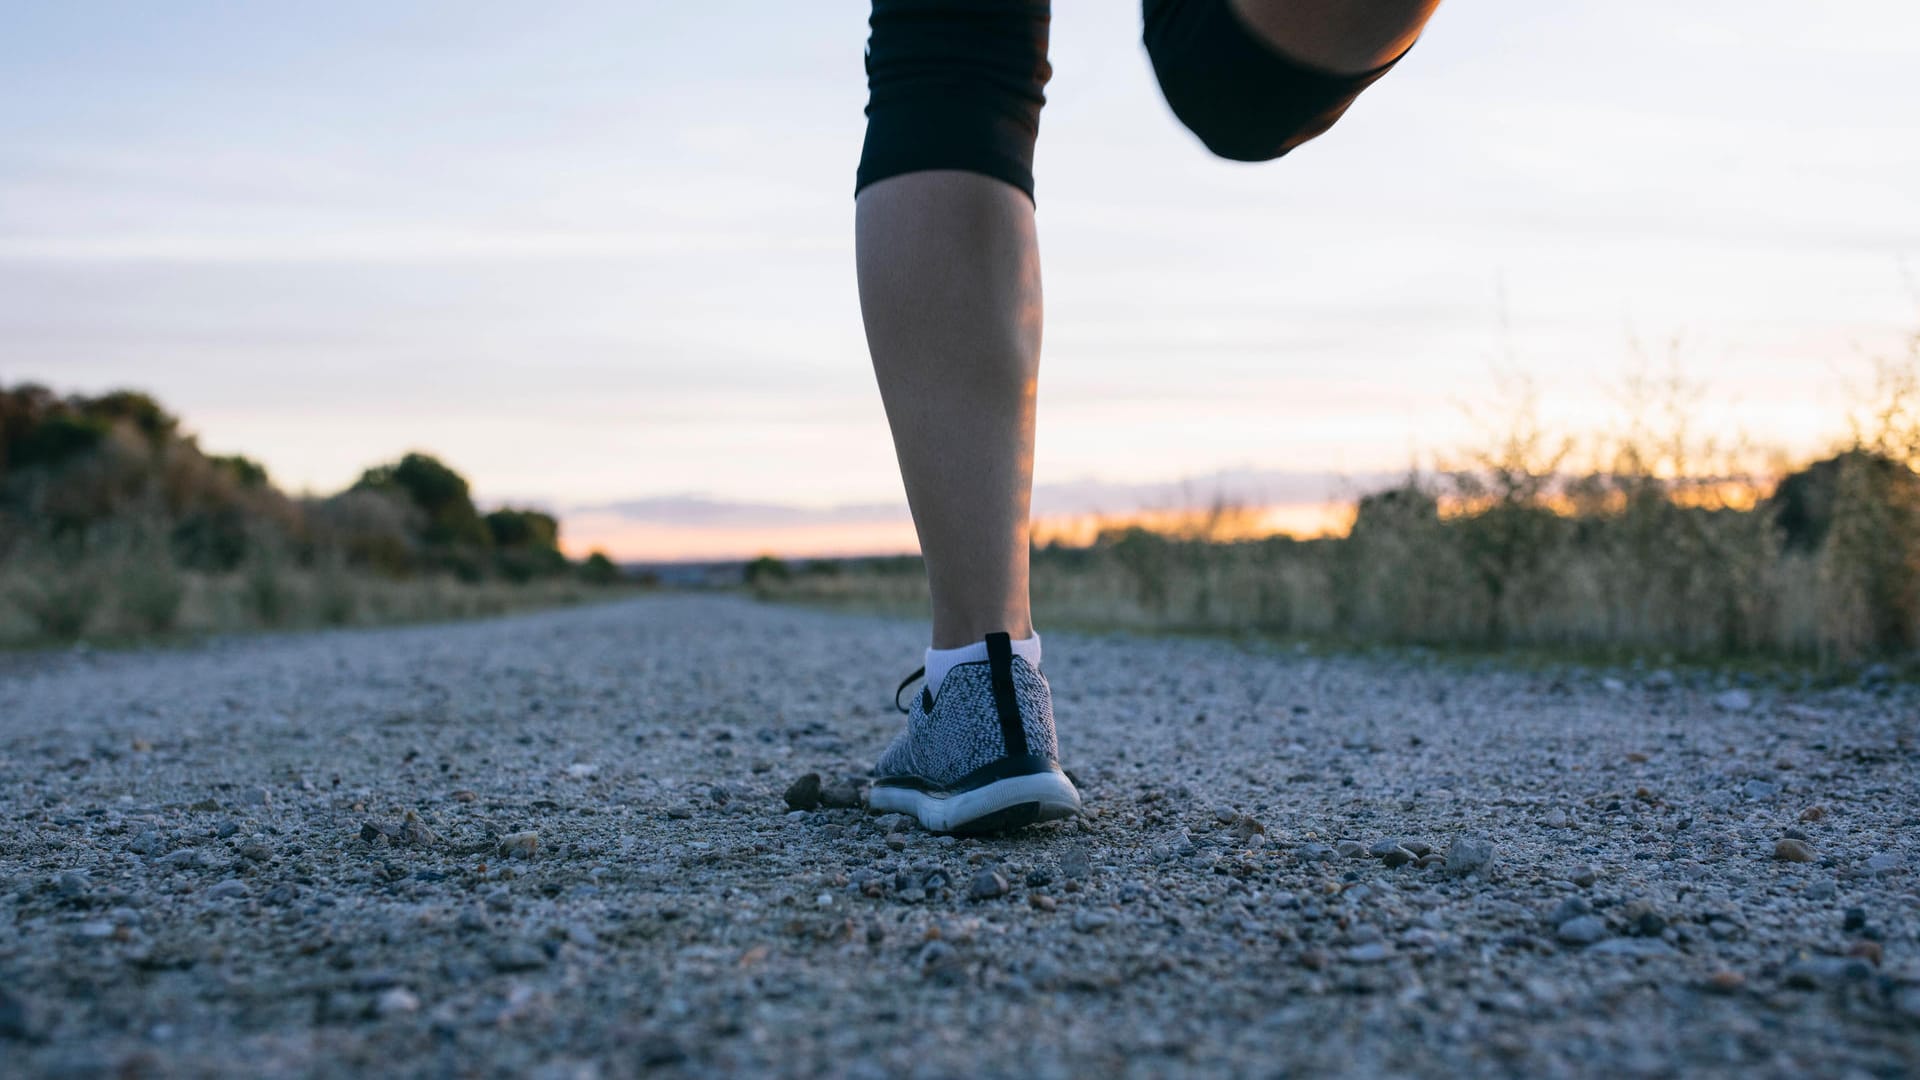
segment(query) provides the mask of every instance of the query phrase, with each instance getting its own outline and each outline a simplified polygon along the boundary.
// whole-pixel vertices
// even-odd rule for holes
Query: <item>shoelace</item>
[[[895,699],[896,710],[904,714],[910,713],[910,708],[901,704],[901,696],[915,681],[924,677],[926,669],[923,665],[905,679],[896,690]]]

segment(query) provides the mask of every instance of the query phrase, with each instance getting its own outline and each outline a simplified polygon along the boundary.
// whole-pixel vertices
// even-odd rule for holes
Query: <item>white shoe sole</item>
[[[1079,813],[1082,802],[1072,783],[1059,771],[1046,772],[1005,778],[968,791],[948,794],[932,793],[904,787],[877,784],[869,789],[869,807],[874,810],[912,814],[926,829],[936,832],[999,831],[1044,821],[1058,820]]]

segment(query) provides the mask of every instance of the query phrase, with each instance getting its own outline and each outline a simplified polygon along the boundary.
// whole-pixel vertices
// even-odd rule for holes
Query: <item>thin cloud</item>
[[[1092,478],[1035,486],[1032,509],[1035,517],[1119,516],[1143,512],[1200,509],[1219,503],[1256,507],[1315,505],[1339,501],[1389,486],[1403,477],[1399,472],[1338,473],[1253,469],[1238,469],[1159,482],[1123,483]],[[778,503],[722,499],[694,492],[573,506],[570,515],[614,518],[629,524],[674,528],[776,528],[897,523],[910,517],[905,502],[864,502],[815,507]]]

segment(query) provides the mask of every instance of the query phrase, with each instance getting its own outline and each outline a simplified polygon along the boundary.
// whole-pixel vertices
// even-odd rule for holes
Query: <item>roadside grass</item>
[[[1444,640],[1418,641],[1403,635],[1373,639],[1328,629],[1316,632],[1247,622],[1239,625],[1155,618],[1110,595],[1101,598],[1094,583],[1082,580],[1061,591],[1050,586],[1041,555],[1036,555],[1034,575],[1034,623],[1042,628],[1097,636],[1112,635],[1226,641],[1257,651],[1279,651],[1312,656],[1381,656],[1403,663],[1468,668],[1495,665],[1504,669],[1557,673],[1569,670],[1634,677],[1664,670],[1682,677],[1694,673],[1756,685],[1803,687],[1832,686],[1855,682],[1920,682],[1920,656],[1847,662],[1824,659],[1813,650],[1785,652],[1676,651],[1601,640],[1531,643]],[[761,602],[791,604],[816,610],[924,620],[930,616],[923,580],[877,579],[853,572],[830,584],[801,577],[774,587],[754,587],[746,592]],[[1093,603],[1076,602],[1092,595]]]
[[[82,642],[107,647],[190,641],[206,635],[285,629],[374,626],[474,618],[633,596],[633,588],[588,583],[567,577],[517,583],[502,581],[462,582],[448,575],[398,579],[330,566],[306,568],[264,558],[225,574],[178,569],[161,553],[150,557],[135,555],[44,566],[23,562],[0,567],[0,649],[33,650]]]
[[[1618,389],[1616,422],[1580,443],[1543,422],[1531,384],[1508,379],[1469,412],[1482,429],[1477,441],[1391,489],[1359,499],[1344,537],[1241,539],[1245,509],[1222,505],[1145,525],[1113,520],[1088,547],[1050,544],[1031,550],[1031,598],[1036,624],[1098,631],[1222,635],[1342,648],[1412,647],[1463,658],[1499,656],[1602,665],[1706,665],[1749,672],[1912,675],[1920,658],[1920,334],[1903,359],[1882,362],[1849,418],[1850,435],[1828,458],[1788,470],[1784,455],[1698,436],[1691,423],[1706,390],[1677,373],[1629,372]],[[916,559],[895,559],[758,575],[750,584],[756,596],[817,606],[926,617],[925,573]]]

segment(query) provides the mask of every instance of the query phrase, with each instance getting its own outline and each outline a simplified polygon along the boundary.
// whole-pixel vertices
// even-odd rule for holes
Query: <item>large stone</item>
[[[843,779],[827,785],[820,791],[820,805],[831,808],[858,808],[864,805],[865,784],[852,779]]]
[[[784,800],[791,810],[813,810],[821,804],[822,782],[819,773],[807,773],[796,779],[787,789],[784,794]]]

